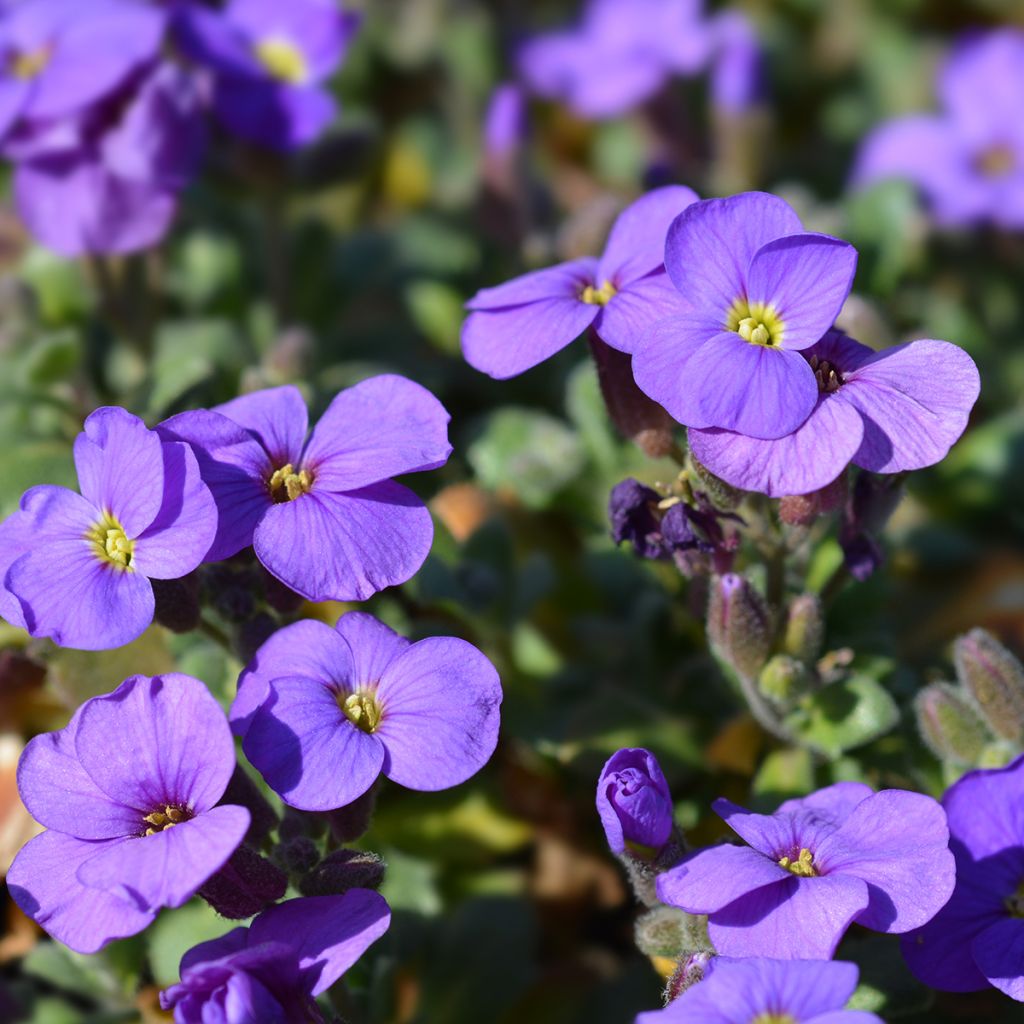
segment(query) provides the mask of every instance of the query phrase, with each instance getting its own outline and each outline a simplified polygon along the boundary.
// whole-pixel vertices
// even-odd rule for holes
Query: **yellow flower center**
[[[295,45],[286,39],[272,36],[262,40],[255,45],[254,52],[257,59],[271,76],[279,81],[294,85],[304,84],[309,79],[309,68],[304,55]]]
[[[358,728],[367,733],[373,733],[377,728],[383,716],[383,709],[374,692],[367,689],[361,689],[351,693],[338,695],[338,703],[345,716]]]
[[[1011,916],[1017,918],[1024,918],[1024,881],[1022,881],[1014,893],[1005,900],[1005,904]]]
[[[760,1014],[751,1021],[751,1024],[798,1024],[798,1021],[792,1015],[772,1012],[768,1013]]]
[[[739,299],[735,301],[727,314],[725,328],[738,334],[741,338],[749,343],[765,347],[776,347],[781,345],[784,335],[784,322],[772,307],[764,303],[750,303],[745,299]]]
[[[267,483],[274,503],[281,503],[294,500],[311,489],[313,477],[307,470],[303,469],[296,473],[292,464],[289,463],[274,472]]]
[[[161,810],[155,811],[144,817],[143,821],[145,828],[144,835],[149,836],[166,830],[181,822],[190,820],[193,816],[190,810],[181,806],[167,805]]]
[[[977,171],[988,178],[998,178],[1009,174],[1015,169],[1016,159],[1013,150],[1005,145],[999,144],[990,147],[979,154],[974,161]]]
[[[585,287],[580,296],[581,301],[587,304],[602,306],[606,306],[617,293],[617,290],[611,281],[606,280],[599,289],[589,285]]]
[[[36,50],[18,54],[11,58],[8,65],[9,72],[14,78],[24,81],[32,80],[40,75],[48,66],[51,56],[49,47],[43,47]]]
[[[818,873],[813,863],[813,856],[810,850],[806,848],[801,848],[798,859],[794,860],[787,856],[782,857],[778,862],[781,867],[800,877],[816,877]]]
[[[106,562],[123,571],[134,571],[131,564],[135,542],[129,539],[120,523],[110,512],[105,512],[99,522],[87,533],[86,538],[93,544],[95,553],[100,560]]]

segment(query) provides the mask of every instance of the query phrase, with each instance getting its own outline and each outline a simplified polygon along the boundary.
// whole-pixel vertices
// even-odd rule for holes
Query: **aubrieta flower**
[[[805,798],[787,801],[772,815],[753,814],[726,800],[715,801],[714,809],[750,846],[721,845],[698,852],[658,878],[658,893],[662,901],[692,913],[708,915],[710,939],[718,951],[727,956],[764,956],[781,959],[830,959],[850,923],[887,933],[904,933],[927,923],[950,898],[956,877],[945,813],[936,801],[924,795],[900,790],[873,791],[865,784],[844,782],[827,787]]]
[[[359,24],[359,16],[342,10],[334,0],[231,0],[221,12],[191,4],[177,18],[177,35],[186,54],[215,72],[213,110],[229,130],[241,138],[279,151],[289,151],[314,141],[335,117],[336,103],[324,82],[336,71]]]
[[[201,681],[177,673],[151,678],[137,675],[125,681],[113,693],[85,701],[64,730],[39,736],[29,742],[18,765],[18,789],[25,806],[46,829],[22,848],[8,873],[7,882],[15,903],[52,936],[78,952],[93,953],[109,941],[138,933],[152,922],[160,908],[181,906],[222,867],[242,841],[251,820],[245,807],[218,805],[235,767],[234,745],[224,713]]]
[[[704,21],[701,0],[589,0],[580,26],[533,38],[521,49],[518,61],[521,74],[532,91],[544,97],[562,101],[580,117],[596,119],[619,116],[655,95],[672,75],[697,73],[707,61],[712,37]]]
[[[957,872],[956,887],[950,900],[928,924],[902,938],[902,952],[913,973],[928,985],[939,990],[961,992],[979,990],[991,985],[1015,1000],[1024,1002],[1024,758],[1020,758],[1004,769],[972,771],[947,790],[942,802],[948,817]]]
[[[816,382],[817,400],[808,418],[789,435],[767,440],[719,429],[689,429],[689,443],[696,458],[716,475],[736,487],[777,497],[810,493],[829,485],[851,463],[874,473],[889,474],[919,469],[939,462],[963,433],[980,389],[980,377],[972,358],[960,348],[944,341],[923,340],[877,352],[833,329],[812,347],[798,354],[807,361]]]
[[[938,76],[937,91],[942,111],[936,114],[918,114],[892,120],[875,129],[863,143],[853,183],[863,185],[886,178],[903,178],[916,184],[939,223],[958,225],[986,220],[1010,228],[1024,227],[1024,131],[1019,114],[1024,98],[1024,33],[1018,28],[1007,27],[965,38],[955,47]]]
[[[383,588],[408,581],[424,562],[433,540],[433,521],[425,505],[411,490],[389,479],[395,475],[425,471],[444,465],[452,451],[447,436],[448,412],[428,390],[400,376],[380,375],[338,393],[308,438],[308,411],[299,390],[289,385],[248,394],[211,409],[181,413],[157,427],[163,436],[192,444],[204,479],[212,491],[220,514],[219,529],[205,560],[220,561],[251,545],[261,563],[289,588],[311,600],[364,600]]]
[[[598,779],[596,805],[611,851],[619,855],[625,853],[628,847],[637,846],[657,853],[668,841],[673,829],[673,808],[669,788],[659,764],[650,752],[641,748],[626,748],[615,753],[606,763]]]
[[[800,351],[817,343],[837,318],[851,287],[858,255],[851,245],[829,236],[804,232],[795,212],[782,199],[765,193],[745,193],[725,199],[708,200],[691,205],[672,224],[666,241],[665,268],[689,310],[665,319],[650,329],[634,352],[633,366],[637,385],[681,423],[694,428],[717,427],[760,438],[778,438],[792,432],[810,415],[819,394],[814,372]]]
[[[186,444],[164,441],[135,416],[117,407],[104,407],[91,413],[75,443],[74,454],[81,494],[51,484],[35,487],[24,494],[19,509],[0,525],[0,584],[0,614],[36,637],[48,637],[61,646],[90,650],[116,648],[137,638],[153,622],[154,594],[150,579],[178,579],[198,567],[217,532],[217,511],[212,495],[201,479],[197,460]]]
[[[881,1019],[871,1012],[843,1009],[857,986],[859,970],[853,963],[805,960],[735,959],[716,957],[706,966],[704,980],[687,990],[661,1010],[639,1014],[635,1024],[791,1024],[882,1024]]]
[[[714,54],[710,78],[710,89],[713,106],[718,110],[730,115],[740,114],[755,106],[762,98],[764,91],[764,58],[755,27],[743,12],[735,9],[725,9],[713,19],[710,26],[714,41]]]
[[[377,892],[355,888],[340,896],[322,896],[294,899],[265,910],[254,919],[249,927],[239,927],[219,938],[199,944],[185,954],[180,965],[181,982],[162,992],[159,1000],[164,1010],[173,1010],[175,1024],[207,1024],[212,1021],[237,1022],[304,1022],[322,1024],[323,1018],[313,999],[332,986],[389,927],[391,914],[385,901]]]
[[[482,289],[466,304],[470,312],[462,328],[462,349],[471,366],[497,379],[511,378],[537,365],[564,348],[589,327],[605,342],[619,351],[632,352],[649,326],[683,308],[663,268],[665,234],[675,217],[698,199],[694,191],[683,186],[667,186],[644,195],[621,213],[612,228],[602,257],[577,259],[524,275],[496,287]]]
[[[434,791],[458,785],[477,772],[489,759],[497,743],[502,690],[492,663],[473,646],[458,638],[432,637],[411,643],[371,616],[352,611],[341,617],[335,630],[320,621],[306,620],[284,627],[267,640],[241,678],[230,716],[236,732],[242,733],[245,756],[287,803],[303,810],[326,811],[346,806],[368,791],[380,774],[411,790]]]

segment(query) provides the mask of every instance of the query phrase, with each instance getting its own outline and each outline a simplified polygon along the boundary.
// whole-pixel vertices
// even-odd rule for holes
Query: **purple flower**
[[[91,413],[75,443],[74,453],[81,494],[54,485],[35,486],[22,497],[19,510],[0,525],[3,551],[0,555],[0,614],[36,637],[49,637],[62,646],[93,650],[116,648],[138,637],[153,620],[154,596],[150,579],[176,579],[200,565],[217,529],[217,513],[211,493],[201,480],[197,460],[186,444],[163,442],[158,434],[124,409],[109,407]]]
[[[183,9],[177,21],[177,35],[186,54],[212,69],[215,75],[214,110],[227,128],[241,138],[279,151],[291,151],[312,141],[321,134],[336,114],[336,102],[323,84],[336,71],[359,24],[359,15],[343,12],[334,0],[231,0],[222,12],[193,5]]]
[[[500,159],[518,150],[527,134],[527,117],[525,97],[521,88],[513,83],[505,82],[497,86],[491,94],[484,121],[483,132],[484,150],[487,156]]]
[[[550,358],[591,326],[608,345],[623,352],[632,352],[649,325],[684,308],[663,269],[665,232],[672,220],[698,198],[688,187],[670,186],[650,192],[626,208],[614,223],[602,258],[578,259],[527,274],[496,287],[480,290],[466,306],[471,311],[462,328],[462,348],[467,361],[475,368],[499,380],[515,376]]]
[[[919,187],[938,222],[961,225],[987,219],[1008,228],[1024,227],[1024,128],[1019,114],[1024,97],[1024,31],[1011,27],[967,37],[953,50],[938,78],[937,91],[943,110],[937,114],[918,114],[892,120],[875,129],[862,146],[854,179],[857,186],[892,177],[906,178]]]
[[[875,793],[865,784],[846,782],[827,787],[805,798],[787,801],[772,815],[753,814],[725,800],[717,800],[713,808],[750,846],[721,845],[698,852],[658,878],[658,893],[663,902],[709,918],[709,937],[717,950],[727,956],[768,956],[780,959],[830,959],[847,927],[854,922],[878,932],[903,933],[928,922],[946,902],[953,890],[955,872],[945,815],[937,801],[920,794],[893,789]]]
[[[28,810],[47,829],[20,850],[6,879],[17,906],[55,938],[78,952],[94,952],[111,940],[135,934],[151,923],[160,907],[180,907],[229,859],[249,828],[250,812],[236,805],[217,806],[235,767],[234,746],[225,716],[202,682],[184,675],[170,674],[159,677],[132,676],[111,694],[87,700],[63,730],[38,736],[27,745],[18,766],[18,790]]]
[[[180,968],[181,982],[160,994],[161,1007],[173,1011],[176,1024],[206,1024],[210,1021],[310,1022],[320,1024],[323,1020],[313,998],[331,987],[388,928],[391,916],[384,898],[367,889],[354,889],[342,895],[294,899],[263,911],[248,928],[239,927],[221,937],[198,945],[183,955]]]
[[[691,74],[701,69],[708,57],[712,38],[702,19],[701,0],[590,0],[578,27],[535,38],[525,45],[519,55],[520,72],[531,89],[542,96],[563,101],[579,116],[594,119],[619,116],[653,96],[673,73]]]
[[[779,960],[754,958],[740,960],[718,957],[709,962],[703,981],[688,989],[662,1010],[639,1014],[635,1024],[769,1024],[883,1024],[874,1013],[843,1009],[856,988],[859,973],[856,964],[839,962]]]
[[[411,644],[371,616],[353,611],[340,618],[335,629],[315,620],[299,621],[277,632],[261,648],[241,678],[230,716],[236,731],[244,735],[243,748],[248,759],[287,803],[304,810],[326,811],[346,806],[366,792],[381,773],[401,786],[431,792],[460,784],[478,771],[490,757],[497,743],[501,689],[495,668],[476,648],[458,638],[432,637]]]
[[[634,353],[634,373],[638,386],[679,421],[693,428],[719,427],[757,438],[778,438],[790,433],[808,418],[817,400],[818,387],[814,372],[800,352],[818,342],[835,321],[850,290],[856,264],[856,251],[847,243],[828,236],[803,232],[797,215],[782,199],[763,193],[745,193],[730,198],[703,201],[688,207],[669,228],[665,254],[666,271],[687,304],[688,311],[664,320],[649,330]]]
[[[656,853],[667,843],[673,828],[673,809],[669,788],[658,762],[650,752],[639,748],[628,748],[616,752],[606,763],[598,780],[596,804],[611,852],[621,855],[632,845],[648,848]]]
[[[979,374],[971,357],[959,347],[942,341],[924,340],[877,352],[834,330],[799,355],[806,358],[816,381],[817,401],[805,421],[785,437],[767,440],[718,429],[690,429],[689,443],[698,461],[733,486],[775,497],[815,492],[835,480],[850,463],[875,473],[896,473],[923,468],[941,460],[961,435],[980,390]]]
[[[962,992],[994,986],[1013,999],[1024,1002],[1024,757],[1003,769],[972,771],[950,788],[942,801],[948,816],[957,873],[956,887],[950,900],[928,924],[904,937],[901,949],[913,973],[925,983],[940,990]]]
[[[763,55],[755,28],[747,16],[738,10],[725,9],[712,21],[710,27],[714,37],[715,47],[711,77],[711,94],[715,108],[730,114],[739,114],[756,105],[762,98],[764,90]]]
[[[243,396],[215,408],[181,413],[158,427],[166,438],[188,441],[194,448],[204,479],[214,494],[220,517],[219,529],[205,560],[220,561],[252,544],[261,563],[289,588],[311,600],[364,600],[385,587],[405,582],[420,568],[430,549],[434,531],[429,511],[413,492],[389,479],[394,475],[431,470],[444,464],[452,450],[447,438],[448,413],[436,398],[419,385],[399,376],[382,374],[338,393],[308,438],[308,412],[303,398],[294,386],[283,386]]]

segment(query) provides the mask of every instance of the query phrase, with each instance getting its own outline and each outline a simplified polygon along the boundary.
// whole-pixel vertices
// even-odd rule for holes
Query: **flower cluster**
[[[233,133],[247,141],[284,151],[305,144],[320,134],[334,115],[334,104],[321,83],[337,68],[358,22],[327,0],[297,0],[282,6],[273,0],[232,0],[221,12],[189,3],[164,8],[138,0],[97,0],[86,5],[70,0],[34,0],[0,8],[0,153],[15,164],[14,193],[19,213],[35,238],[62,255],[132,252],[161,240],[174,218],[180,194],[196,175],[208,142],[208,109]]]

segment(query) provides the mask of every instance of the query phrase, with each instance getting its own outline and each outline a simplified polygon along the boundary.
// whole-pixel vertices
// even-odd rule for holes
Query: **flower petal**
[[[687,312],[687,305],[664,271],[659,270],[629,284],[617,292],[599,314],[594,323],[595,332],[610,346],[620,351],[631,353],[640,350],[649,331],[661,321]]]
[[[586,287],[602,283],[596,281],[598,261],[589,256],[527,273],[497,286],[481,289],[466,304],[466,308],[472,311],[498,311],[550,299],[578,299]]]
[[[380,681],[389,665],[411,645],[409,641],[369,614],[353,611],[342,615],[336,625],[337,633],[344,639],[351,651],[351,682],[353,687]]]
[[[243,744],[245,755],[271,787],[290,805],[306,811],[326,811],[346,806],[367,791],[379,775],[384,759],[384,749],[378,738],[359,729],[349,721],[338,705],[334,689],[323,683],[300,677],[285,677],[270,682],[271,698],[258,709],[250,722]]]
[[[692,204],[671,224],[666,243],[665,264],[672,281],[694,309],[705,310],[721,316],[720,326],[724,325],[726,314],[734,302],[745,295],[747,273],[757,251],[772,240],[802,232],[802,225],[792,208],[780,198],[766,193],[747,192],[729,198],[706,200]]]
[[[155,520],[136,541],[133,553],[133,566],[146,577],[161,579],[176,579],[189,573],[202,563],[216,536],[218,525],[218,511],[212,493],[202,480],[197,459],[190,447],[182,442],[167,442],[162,444],[164,464],[164,501]]]
[[[114,894],[84,886],[75,876],[79,866],[88,859],[122,845],[126,841],[118,839],[100,842],[89,842],[48,829],[29,841],[17,855],[6,877],[10,895],[19,908],[56,939],[77,952],[87,954],[96,952],[110,941],[140,933],[154,920],[155,912],[142,909],[134,902],[127,902]]]
[[[703,850],[689,856],[678,865],[659,875],[657,881],[659,900],[692,913],[705,914],[720,910],[757,889],[786,882],[793,876],[769,858],[748,847],[724,844]]]
[[[79,866],[76,876],[83,885],[135,902],[140,907],[153,912],[164,907],[178,907],[188,901],[205,882],[223,866],[242,841],[250,823],[249,811],[239,806],[223,805],[149,836],[127,839],[114,843]]]
[[[33,533],[30,519],[19,509],[0,523],[0,616],[12,625],[22,629],[27,628],[22,607],[16,596],[7,589],[6,580],[9,568],[27,549],[30,542],[35,542],[37,538]]]
[[[286,385],[250,393],[214,407],[211,411],[222,415],[250,432],[262,445],[275,469],[289,463],[298,464],[308,429],[308,411],[304,398],[294,385]]]
[[[224,712],[203,683],[187,675],[170,673],[155,677],[135,676],[122,683],[113,693],[90,700],[82,708],[75,742],[80,762],[97,786],[113,799],[137,808],[146,814],[170,804],[180,804],[199,814],[214,806],[223,794],[235,766],[234,746]]]
[[[337,492],[354,490],[402,474],[434,469],[444,465],[452,451],[447,430],[450,417],[443,405],[426,389],[403,377],[389,374],[370,378],[339,393],[318,422],[301,457],[302,465],[314,474],[314,488]]]
[[[317,996],[335,983],[390,926],[390,911],[384,898],[371,890],[355,888],[340,896],[319,896],[290,900],[266,910],[254,920],[250,930],[250,944],[277,941],[285,942],[295,951],[311,995]]]
[[[973,771],[965,775],[948,790],[943,798],[943,805],[946,811],[951,832],[975,860],[981,860],[1021,846],[1024,835],[1024,756],[1004,768]],[[985,813],[978,814],[980,807]]]
[[[271,506],[256,528],[253,543],[258,558],[272,574],[308,600],[364,600],[386,587],[407,581],[418,571],[429,552],[433,536],[433,524],[428,509],[412,491],[394,482],[387,481],[344,494],[314,491],[293,501]]]
[[[857,806],[876,792],[867,784],[848,781],[844,781],[824,787],[806,796],[790,799],[779,806],[777,812],[799,813],[810,812],[837,827],[845,821]]]
[[[412,644],[388,665],[381,677],[377,696],[384,713],[374,734],[386,749],[383,771],[392,781],[411,789],[433,791],[457,785],[475,774],[489,759],[497,743],[502,695],[499,678],[493,665],[479,650],[459,638],[433,637]]]
[[[998,922],[986,929],[973,940],[970,947],[972,957],[980,970],[994,987],[1018,1002],[1024,1002],[1024,920],[1013,918]]]
[[[214,99],[215,112],[228,130],[248,141],[282,152],[287,152],[313,142],[335,118],[338,109],[336,101],[328,90],[315,86],[297,86],[275,81],[226,76],[218,79]]]
[[[858,465],[873,472],[890,473],[922,468],[940,461],[962,434],[980,390],[980,380],[977,368],[969,355],[957,346],[942,341],[922,340],[877,353],[846,378],[841,390],[844,399],[853,405],[864,417],[864,439],[853,460]]]

